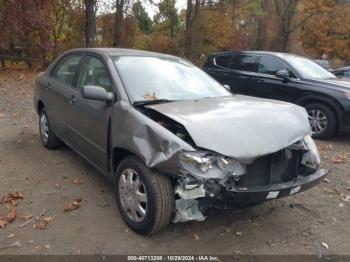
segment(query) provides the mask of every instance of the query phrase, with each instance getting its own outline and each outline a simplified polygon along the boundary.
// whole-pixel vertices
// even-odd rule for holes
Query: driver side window
[[[290,73],[290,76],[295,78],[295,76],[291,70],[282,62],[275,58],[267,56],[261,56],[260,59],[258,67],[258,73],[276,76],[277,72],[281,70],[285,70]]]
[[[97,58],[92,56],[88,56],[84,59],[86,59],[83,64],[79,75],[78,85],[79,89],[83,86],[88,85],[93,85],[105,88],[107,91],[111,91],[112,86],[112,82],[109,75],[108,70],[104,64]]]

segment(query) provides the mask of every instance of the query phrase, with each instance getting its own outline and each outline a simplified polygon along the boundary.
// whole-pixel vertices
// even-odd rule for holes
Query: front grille
[[[297,176],[299,167],[300,159],[300,152],[285,149],[273,154],[262,157],[257,159],[251,164],[247,166],[247,174],[240,177],[239,181],[236,182],[236,186],[244,187],[247,186],[254,186],[271,185],[285,182],[293,180]]]

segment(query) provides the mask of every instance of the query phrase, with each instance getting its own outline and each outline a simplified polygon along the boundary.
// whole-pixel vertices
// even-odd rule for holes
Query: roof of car
[[[345,70],[349,70],[350,68],[350,66],[345,66],[347,67],[344,67],[333,70],[333,72],[341,71]]]
[[[177,57],[171,55],[153,52],[140,50],[136,49],[116,48],[77,48],[79,49],[74,49],[69,51],[80,51],[97,53],[101,54],[101,53],[105,54],[109,56],[124,56],[122,55],[129,56],[151,56],[158,57],[171,58],[175,58]]]
[[[217,52],[209,54],[211,55],[217,55],[234,54],[253,54],[268,55],[282,57],[290,57],[292,56],[297,57],[301,57],[301,56],[294,54],[280,52],[262,51],[225,51],[223,52]]]

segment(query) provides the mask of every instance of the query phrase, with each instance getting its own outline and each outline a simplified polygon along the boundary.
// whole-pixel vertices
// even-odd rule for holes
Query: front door
[[[86,55],[83,59],[80,69],[76,89],[72,89],[71,100],[69,108],[68,126],[72,134],[71,146],[77,150],[85,157],[97,167],[101,172],[108,172],[108,134],[109,122],[112,110],[112,102],[90,100],[82,97],[81,92],[81,87],[85,85],[93,85],[105,88],[108,92],[112,92],[112,81],[108,69],[99,57],[91,55]]]
[[[290,102],[294,102],[296,98],[298,91],[298,79],[290,68],[283,62],[277,58],[265,55],[261,55],[258,61],[258,72],[253,87],[253,91],[256,96],[263,98],[273,99],[278,100]],[[281,70],[286,70],[291,76],[287,79],[283,79],[276,76],[277,72]]]

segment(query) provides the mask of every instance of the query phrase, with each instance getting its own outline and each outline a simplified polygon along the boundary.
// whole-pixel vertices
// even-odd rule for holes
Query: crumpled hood
[[[310,127],[305,109],[299,106],[279,101],[262,99],[252,97],[237,95],[232,96],[175,102],[146,106],[182,124],[187,130],[197,146],[217,152],[221,154],[241,160],[247,160],[278,151],[292,144],[311,133]]]

